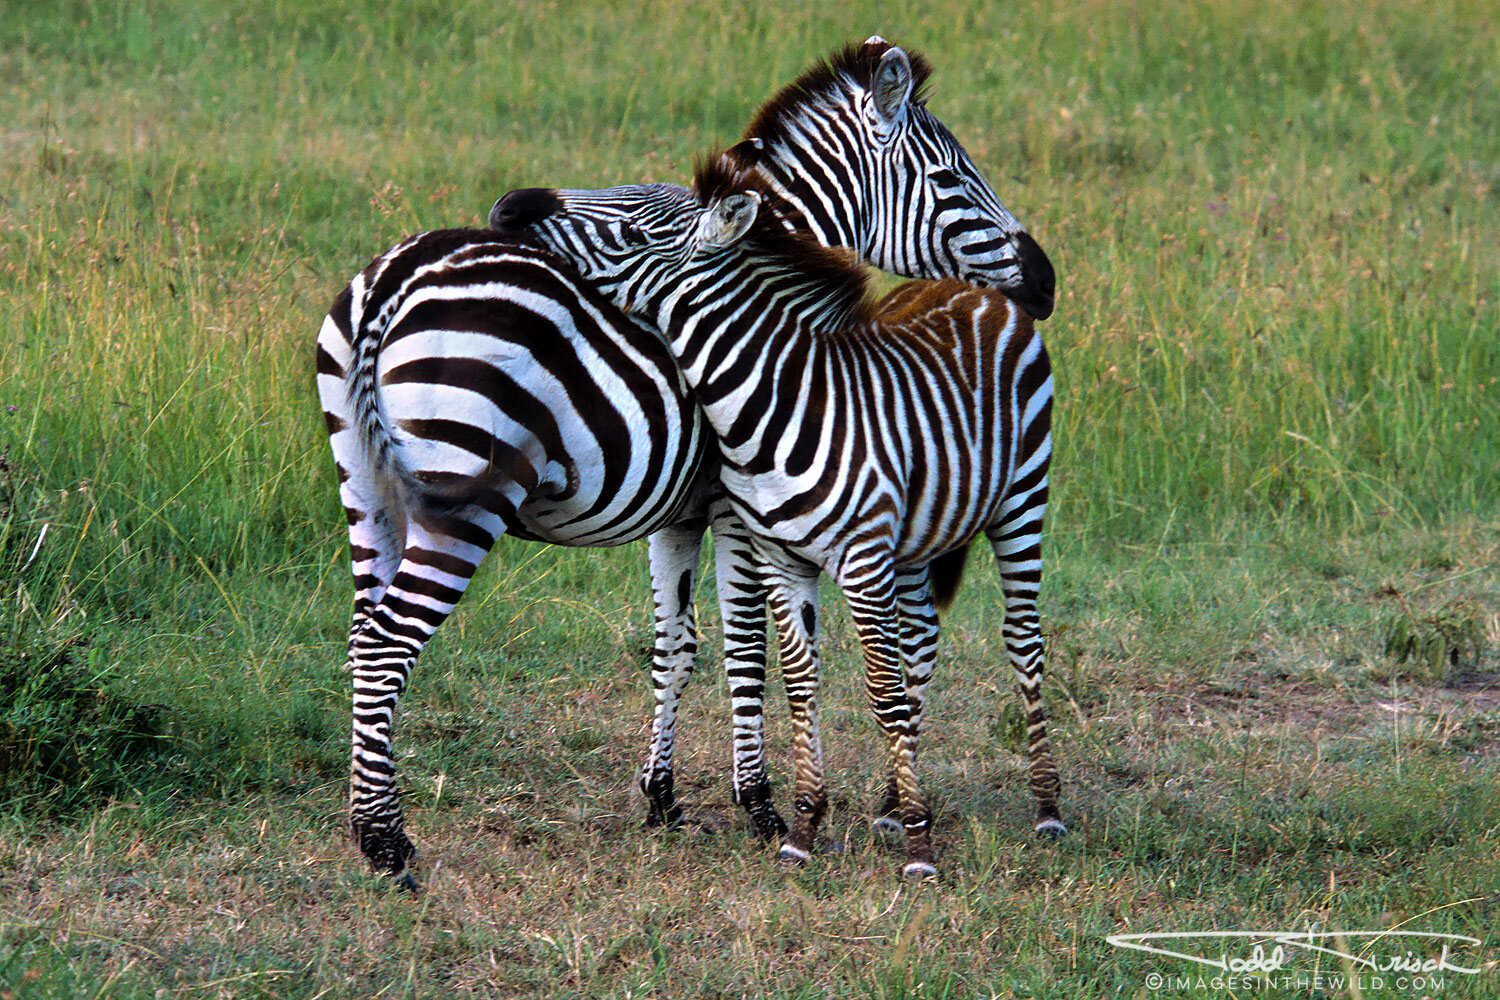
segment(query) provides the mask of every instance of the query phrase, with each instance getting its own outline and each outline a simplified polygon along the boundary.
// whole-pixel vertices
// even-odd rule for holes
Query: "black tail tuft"
[[[969,549],[966,545],[937,557],[929,565],[929,586],[934,601],[940,611],[946,612],[956,596],[961,585]]]

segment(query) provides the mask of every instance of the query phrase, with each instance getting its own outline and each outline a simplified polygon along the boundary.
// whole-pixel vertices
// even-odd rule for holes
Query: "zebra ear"
[[[743,140],[726,150],[722,158],[731,165],[732,169],[741,170],[754,168],[760,161],[764,150],[764,141],[758,137],[752,137]]]
[[[914,83],[910,61],[904,50],[898,47],[891,47],[882,57],[874,72],[871,84],[871,93],[877,110],[887,124],[894,123],[904,110],[912,95]]]
[[[757,216],[760,205],[760,196],[754,192],[739,192],[727,195],[713,203],[705,212],[699,225],[698,248],[700,252],[723,249],[741,240],[749,231]]]

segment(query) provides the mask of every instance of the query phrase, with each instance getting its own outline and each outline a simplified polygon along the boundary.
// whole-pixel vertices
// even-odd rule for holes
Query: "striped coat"
[[[318,337],[318,385],[349,526],[355,594],[347,655],[353,678],[350,831],[373,866],[409,882],[404,866],[412,850],[399,804],[392,733],[398,703],[416,658],[457,604],[488,550],[502,534],[568,545],[612,545],[649,535],[656,630],[651,670],[656,699],[651,745],[640,782],[650,801],[649,821],[673,822],[680,814],[671,786],[675,708],[695,660],[697,639],[691,598],[702,532],[712,522],[735,726],[735,793],[762,835],[776,836],[786,827],[770,803],[761,742],[765,595],[747,530],[721,497],[710,432],[668,350],[563,261],[494,230],[446,230],[417,236],[375,259],[336,300]],[[840,51],[767,103],[736,151],[766,183],[782,193],[780,224],[849,247],[876,263],[910,275],[954,274],[1050,299],[1051,267],[919,96],[929,70],[922,58],[874,39]],[[525,199],[497,202],[490,223],[504,229],[528,209]]]
[[[1048,358],[1030,313],[1050,313],[1051,295],[1004,294],[951,281],[903,286],[875,308],[864,304],[864,272],[845,255],[820,246],[774,222],[778,196],[731,154],[701,168],[692,191],[660,186],[553,192],[550,204],[533,196],[533,211],[519,231],[570,260],[628,311],[662,328],[719,441],[722,483],[735,511],[749,526],[769,578],[797,744],[796,818],[781,851],[788,860],[807,858],[826,800],[817,718],[816,575],[822,569],[844,589],[861,640],[870,706],[887,736],[893,775],[885,819],[899,815],[908,843],[907,875],[933,872],[928,810],[914,775],[916,751],[937,629],[928,567],[985,534],[997,556],[1006,597],[1005,641],[1027,707],[1039,832],[1059,833],[1057,772],[1050,755],[1040,697],[1043,650],[1035,604],[1041,575],[1040,532],[1047,499],[1052,383]],[[1029,244],[1017,242],[1016,261],[1023,262]]]

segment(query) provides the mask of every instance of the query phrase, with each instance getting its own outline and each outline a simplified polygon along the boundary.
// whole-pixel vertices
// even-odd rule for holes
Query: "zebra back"
[[[780,225],[776,192],[729,156],[700,165],[692,190],[662,185],[623,187],[593,192],[555,192],[555,210],[529,228],[534,239],[570,260],[620,306],[662,329],[719,440],[725,485],[752,526],[797,548],[843,545],[854,524],[888,501],[891,543],[902,566],[924,563],[968,541],[998,513],[1014,476],[1050,450],[1050,367],[1030,316],[1002,294],[949,279],[906,286],[882,304],[866,300],[864,271],[851,256]]]

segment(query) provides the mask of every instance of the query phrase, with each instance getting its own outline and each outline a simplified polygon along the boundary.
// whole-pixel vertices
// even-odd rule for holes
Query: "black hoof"
[[[412,893],[413,895],[420,893],[420,887],[412,875],[409,870],[404,870],[393,877],[393,883],[398,890]]]
[[[643,825],[649,828],[664,828],[669,831],[680,829],[684,823],[684,816],[681,807],[674,802],[667,808],[662,808],[657,802],[652,802],[648,807],[648,812]]]
[[[406,870],[408,861],[416,856],[416,848],[401,830],[383,826],[353,826],[352,832],[357,841],[362,854],[366,857],[374,870],[385,875],[410,877]]]
[[[789,828],[774,807],[771,798],[769,782],[763,781],[745,788],[735,790],[734,799],[746,812],[758,837],[764,840],[779,840],[787,833]]]
[[[779,840],[787,833],[789,828],[776,811],[768,806],[763,810],[751,813],[750,818],[757,836],[762,840],[771,841]]]
[[[649,827],[664,827],[669,830],[679,829],[684,823],[683,812],[675,797],[673,776],[671,772],[665,772],[652,777],[642,776],[639,786],[648,803],[648,809],[645,825]]]

